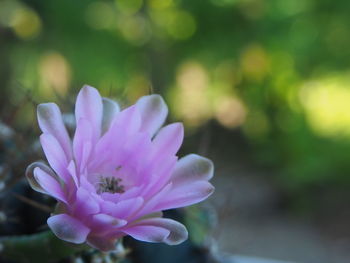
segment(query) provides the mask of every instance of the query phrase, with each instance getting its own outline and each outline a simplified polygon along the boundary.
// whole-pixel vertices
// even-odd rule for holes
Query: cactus
[[[60,259],[73,255],[78,252],[82,251],[86,249],[86,245],[72,245],[67,243],[60,240],[50,231],[47,231],[39,233],[30,235],[16,236],[6,236],[0,238],[1,258],[6,259],[20,263],[28,263],[37,262],[48,263],[57,261]]]

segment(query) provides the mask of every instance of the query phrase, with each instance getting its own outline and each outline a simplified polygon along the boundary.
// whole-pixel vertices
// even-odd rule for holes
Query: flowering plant
[[[54,197],[58,202],[54,213],[47,221],[48,225],[57,237],[63,240],[77,244],[86,242],[91,246],[104,251],[113,250],[117,239],[129,235],[138,240],[150,242],[163,242],[171,245],[178,244],[187,239],[187,230],[181,223],[162,217],[161,210],[183,207],[205,200],[215,189],[208,181],[213,175],[213,165],[211,161],[203,157],[193,154],[188,155],[178,160],[176,154],[182,143],[184,133],[182,123],[174,123],[161,128],[166,118],[168,110],[162,98],[158,95],[143,96],[133,105],[121,111],[117,103],[107,98],[102,98],[95,88],[85,85],[78,95],[75,108],[76,127],[73,139],[71,140],[63,121],[59,108],[53,103],[39,104],[37,111],[38,122],[43,133],[39,138],[50,167],[41,162],[32,163],[27,169],[26,176],[32,188],[37,191]]]

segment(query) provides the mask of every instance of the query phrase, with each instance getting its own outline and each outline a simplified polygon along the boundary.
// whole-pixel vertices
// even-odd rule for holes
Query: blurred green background
[[[97,87],[104,96],[111,96],[125,105],[136,101],[139,96],[151,93],[162,93],[170,108],[170,119],[184,122],[187,129],[186,151],[196,151],[198,147],[222,167],[243,164],[263,172],[260,177],[274,185],[281,193],[280,197],[290,211],[307,213],[327,205],[335,210],[349,203],[350,169],[350,5],[350,1],[314,0],[119,0],[114,1],[68,0],[53,1],[31,0],[0,0],[0,76],[1,84],[0,111],[3,122],[20,130],[36,126],[33,102],[26,99],[29,93],[35,103],[46,101],[59,101],[61,97],[72,101],[84,83]]]

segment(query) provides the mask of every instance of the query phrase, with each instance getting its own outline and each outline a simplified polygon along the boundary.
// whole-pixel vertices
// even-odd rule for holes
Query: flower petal
[[[159,211],[161,209],[154,209],[163,199],[164,197],[168,195],[172,188],[172,183],[168,183],[170,184],[165,185],[160,191],[152,196],[145,204],[139,212],[139,213],[141,216],[146,215],[155,211]]]
[[[132,135],[137,132],[139,131],[141,123],[141,118],[140,113],[137,108],[136,106],[130,106],[122,111],[118,114],[114,123],[117,127],[123,127],[125,135]]]
[[[155,226],[147,226],[149,225],[143,226],[138,226],[138,225],[125,229],[127,230],[122,230],[128,235],[129,235],[138,240],[148,242],[153,242],[157,243],[162,242],[170,235],[170,231],[164,228],[159,227]]]
[[[177,157],[173,156],[168,156],[170,157],[164,158],[159,162],[155,170],[152,175],[151,182],[149,182],[143,193],[145,197],[149,197],[151,196],[155,193],[159,191],[168,183],[173,171],[177,161]]]
[[[91,167],[98,167],[107,161],[111,163],[115,162],[121,158],[123,153],[121,150],[124,144],[128,141],[133,140],[135,134],[139,130],[140,126],[140,115],[138,111],[134,105],[118,113],[112,125],[109,129],[101,138],[97,143],[94,151],[94,155],[99,157],[92,161]]]
[[[92,133],[93,129],[91,125],[87,119],[81,118],[78,122],[76,131],[74,136],[73,143],[73,149],[77,167],[78,168],[78,172],[82,172],[82,170],[88,159],[92,149]]]
[[[96,190],[94,186],[91,184],[87,178],[87,175],[86,174],[82,174],[80,178],[80,183],[81,187],[82,187],[88,191],[92,194],[95,194]]]
[[[157,134],[153,140],[153,145],[155,149],[155,152],[154,152],[152,157],[155,157],[157,160],[157,157],[161,157],[167,155],[174,155],[179,149],[182,143],[184,135],[184,131],[182,123],[173,123],[162,128]]]
[[[91,224],[93,227],[93,233],[99,236],[104,235],[111,233],[121,227],[125,226],[127,223],[127,221],[122,219],[117,218],[107,214],[100,213],[100,214],[93,215],[91,220]]]
[[[111,215],[100,213],[102,214],[97,214],[92,216],[90,220],[90,224],[92,228],[93,235],[98,236],[106,236],[111,234],[117,232],[119,228],[125,226],[128,222],[125,220],[111,216]]]
[[[62,187],[58,181],[53,177],[49,174],[44,171],[40,168],[36,167],[33,172],[34,176],[35,179],[45,192],[60,201],[67,203],[67,200],[66,195],[63,190]]]
[[[77,244],[80,244],[85,242],[88,235],[90,231],[90,229],[83,224],[83,223],[72,217],[66,214],[58,214],[60,215],[55,215],[48,218],[47,222],[49,226],[55,235],[59,238],[65,241],[70,242]]]
[[[168,112],[168,108],[161,96],[156,94],[144,96],[139,99],[136,104],[141,114],[141,131],[148,132],[152,137],[156,131],[162,126],[167,116]]]
[[[40,141],[46,157],[50,165],[57,174],[64,182],[68,184],[69,183],[71,179],[68,170],[67,172],[68,162],[66,156],[61,146],[54,136],[50,134],[45,134],[45,133],[40,136]]]
[[[102,99],[97,89],[89,86],[85,85],[80,91],[78,95],[76,103],[75,110],[76,123],[79,123],[79,120],[82,118],[86,119],[90,124],[92,128],[93,139],[96,141],[100,137],[102,124],[102,116],[103,110]]]
[[[126,200],[119,201],[118,203],[114,203],[112,202],[106,201],[102,204],[102,208],[105,213],[108,213],[115,217],[123,219],[129,219],[129,217],[136,213],[141,207],[143,205],[144,201],[142,197],[135,197],[137,198],[133,198]]]
[[[136,239],[141,241],[154,242],[163,242],[169,245],[176,245],[181,243],[187,239],[188,233],[184,225],[176,221],[170,219],[164,218],[151,218],[136,222],[135,224],[122,231]]]
[[[112,226],[115,227],[120,227],[126,225],[127,221],[124,220],[107,214],[100,213],[93,216],[93,221],[94,219],[95,224],[102,225],[106,225],[110,227]]]
[[[118,104],[114,101],[110,99],[106,98],[103,98],[102,100],[103,104],[103,108],[102,127],[102,134],[104,134],[110,127],[117,114],[120,112],[120,108]]]
[[[204,200],[208,197],[214,192],[214,188],[209,182],[205,181],[199,181],[188,184],[185,184],[172,189],[167,196],[160,200],[159,204],[155,208],[155,210],[163,210],[177,208],[191,205],[200,202]]]
[[[70,162],[67,168],[67,169],[70,174],[70,175],[73,180],[76,187],[78,187],[80,184],[79,180],[77,176],[76,166],[74,161],[73,160],[71,161]]]
[[[180,159],[177,163],[174,171],[170,180],[173,182],[174,188],[179,185],[182,185],[201,180],[210,180],[213,176],[214,170],[214,166],[212,161],[208,159],[198,155],[194,154],[190,154]]]
[[[136,197],[140,196],[143,190],[144,186],[145,185],[141,185],[139,186],[135,186],[130,188],[124,193],[120,195],[120,200],[125,200]]]
[[[88,215],[95,214],[99,212],[99,206],[98,204],[86,189],[85,189],[81,187],[77,189],[75,207],[74,205],[75,210],[74,212],[77,217],[83,219]]]
[[[25,174],[28,181],[32,189],[38,192],[40,192],[46,194],[47,192],[43,189],[34,176],[34,169],[38,167],[39,168],[51,176],[55,178],[57,177],[50,167],[41,162],[34,162],[27,167]]]
[[[37,116],[39,125],[43,133],[48,133],[54,136],[60,144],[66,155],[67,159],[71,159],[72,155],[71,142],[66,128],[63,121],[61,112],[57,105],[53,103],[46,103],[44,104],[39,104],[37,108]]]

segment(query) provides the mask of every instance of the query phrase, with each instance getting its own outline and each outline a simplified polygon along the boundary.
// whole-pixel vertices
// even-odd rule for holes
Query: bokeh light
[[[308,120],[311,126],[316,133],[322,136],[331,137],[339,139],[345,136],[349,138],[350,134],[350,109],[349,105],[350,97],[350,90],[349,85],[350,81],[350,77],[349,73],[345,73],[342,75],[326,77],[321,79],[309,81],[310,82],[305,83],[300,91],[300,100],[305,109]]]
[[[229,97],[225,96],[225,97],[218,100],[218,103],[215,108],[215,116],[219,123],[228,128],[234,128],[243,124],[247,115],[245,107],[240,100],[234,97]]]
[[[28,39],[32,39],[38,36],[42,28],[42,23],[40,18],[36,12],[32,9],[28,7],[20,2],[16,1],[6,1],[8,0],[0,2],[0,24],[4,25],[4,26],[12,28],[13,32],[20,38],[25,40]]]
[[[265,50],[259,45],[257,44],[252,44],[247,47],[246,47],[241,56],[241,64],[242,70],[246,77],[251,80],[254,81],[258,81],[256,82],[262,81],[264,77],[265,77],[269,70],[269,60]]]
[[[207,71],[203,67],[202,65],[194,61],[184,63],[180,66],[177,72],[176,83],[176,91],[173,96],[173,102],[176,106],[174,109],[177,116],[185,121],[190,126],[198,126],[202,124],[210,118],[212,114],[209,95],[209,80]]]
[[[52,52],[43,55],[40,59],[39,70],[41,86],[43,94],[48,95],[53,92],[56,92],[61,95],[65,95],[67,91],[70,84],[71,78],[71,69],[69,64],[65,58],[60,54],[56,52]]]

